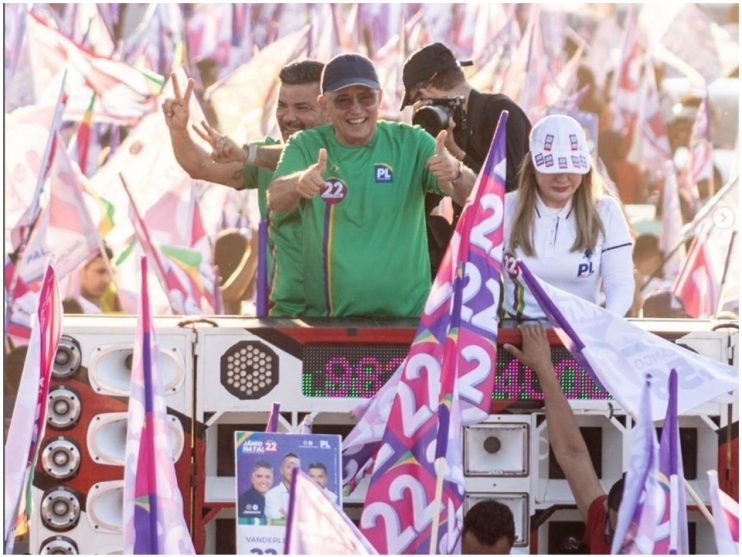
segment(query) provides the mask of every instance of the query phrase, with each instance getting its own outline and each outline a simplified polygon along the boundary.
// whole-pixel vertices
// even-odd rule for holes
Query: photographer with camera
[[[423,100],[425,104],[416,108],[412,124],[418,124],[435,137],[443,128],[449,131],[446,146],[449,152],[478,174],[482,167],[491,143],[500,114],[504,109],[509,111],[507,126],[507,163],[506,192],[517,189],[517,174],[518,166],[528,151],[528,141],[531,125],[524,111],[506,95],[479,93],[467,81],[460,66],[471,65],[471,62],[458,62],[449,48],[441,43],[433,43],[422,48],[412,54],[405,63],[403,70],[403,81],[405,88],[405,96],[400,110],[406,106]]]

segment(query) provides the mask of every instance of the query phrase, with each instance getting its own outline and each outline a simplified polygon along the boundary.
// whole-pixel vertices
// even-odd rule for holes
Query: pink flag
[[[122,183],[129,198],[131,222],[134,226],[136,237],[146,255],[152,259],[157,277],[168,298],[171,309],[175,315],[184,315],[201,314],[202,310],[198,303],[200,296],[194,290],[194,284],[178,267],[170,262],[153,243],[148,229],[137,208],[132,195],[122,177]]]
[[[738,180],[726,186],[707,202],[692,224],[696,232],[684,264],[676,279],[673,289],[674,294],[682,299],[687,312],[694,317],[712,317],[728,303],[733,303],[738,296],[729,292],[729,286],[734,291],[739,282],[739,252],[737,248],[737,228],[734,223],[738,209]]]
[[[44,276],[32,325],[32,331],[5,447],[6,460],[4,474],[4,502],[5,514],[4,545],[6,554],[12,553],[17,522],[27,520],[30,501],[30,484],[38,453],[39,443],[45,433],[47,401],[51,372],[61,333],[62,308],[54,270],[48,265]],[[24,491],[26,495],[25,505],[21,506]]]
[[[497,310],[500,295],[503,230],[502,224],[504,188],[506,111],[501,117],[484,166],[464,209],[433,285],[408,355],[395,375],[376,397],[392,397],[389,412],[377,409],[388,405],[386,401],[368,406],[378,408],[365,414],[345,442],[344,465],[346,472],[365,470],[371,442],[381,433],[376,452],[372,477],[361,518],[361,530],[380,553],[391,554],[428,552],[449,554],[457,551],[463,517],[464,483],[461,450],[461,423],[476,423],[487,417],[491,405],[498,325]],[[386,416],[386,424],[370,422]],[[411,493],[410,498],[398,496],[405,490]],[[396,521],[397,528],[389,529],[390,521]]]
[[[708,90],[706,93],[696,115],[696,118],[691,132],[690,145],[690,163],[692,182],[695,184],[704,179],[713,179],[713,148],[711,140],[710,119],[710,111],[708,99]]]
[[[66,70],[62,77],[48,134],[44,137],[45,143],[43,154],[38,162],[38,168],[33,177],[35,184],[33,191],[33,198],[21,217],[15,225],[11,233],[11,239],[14,249],[18,250],[26,242],[38,216],[40,208],[41,197],[57,144],[57,136],[62,120],[62,116],[66,102],[66,97],[64,92],[67,74]],[[36,160],[27,160],[31,165],[35,166]],[[59,144],[63,146],[64,142]]]
[[[133,125],[148,113],[157,110],[156,99],[163,82],[162,77],[111,58],[97,55],[91,50],[75,42],[57,29],[33,10],[28,17],[28,40],[34,72],[34,84],[39,95],[61,68],[69,68],[72,75],[69,83],[85,83],[69,90],[71,100],[66,116],[78,120],[85,114],[92,91],[99,97],[95,107],[96,120],[125,125]]]
[[[614,77],[611,87],[611,97],[614,101],[614,108],[613,129],[631,137],[637,119],[639,102],[641,68],[642,64],[637,36],[638,25],[637,20],[637,10],[636,6],[629,6],[624,24],[624,36],[618,70]]]
[[[298,468],[294,468],[289,501],[289,506],[286,529],[285,555],[362,555],[377,554],[373,547],[342,510],[333,502],[310,476]]]
[[[659,171],[664,163],[671,158],[671,151],[668,137],[666,133],[652,59],[647,54],[643,68],[643,75],[639,92],[635,123],[632,128],[633,132],[631,147],[627,156],[627,160],[654,170]]]
[[[182,497],[176,478],[171,447],[163,389],[157,358],[159,354],[150,312],[147,279],[147,259],[141,258],[141,293],[139,305],[138,323],[132,363],[124,475],[123,522],[124,554],[196,554],[185,521]]]
[[[739,555],[739,504],[723,491],[719,488],[717,471],[710,469],[707,473],[709,481],[709,490],[712,508],[714,523],[714,532],[718,554]]]
[[[54,264],[57,276],[60,280],[67,276],[99,250],[102,242],[96,226],[88,213],[83,197],[82,174],[63,149],[57,149],[52,160],[49,184],[49,202],[42,210],[31,236],[21,253],[9,285],[10,323],[14,324],[11,333],[19,341],[27,336],[22,331],[30,331],[31,317],[46,265],[50,262]],[[62,139],[58,134],[56,142],[63,146]]]

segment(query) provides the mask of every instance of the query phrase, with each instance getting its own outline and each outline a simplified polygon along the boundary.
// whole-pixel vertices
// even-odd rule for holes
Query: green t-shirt
[[[273,177],[273,172],[269,169],[246,163],[244,166],[244,189],[258,189],[258,195],[259,213],[261,219],[265,219],[267,215],[267,189]],[[274,145],[281,143],[270,137],[266,137],[263,141],[252,143],[251,145],[261,146]]]
[[[279,230],[269,219],[266,252],[266,267],[269,302],[268,313],[272,316],[296,316],[304,312],[304,293],[301,275],[302,246],[298,210],[294,215],[285,217]],[[269,217],[267,202],[267,189],[273,177],[272,170],[245,163],[244,172],[245,189],[258,189],[259,214],[263,221]],[[253,145],[275,145],[281,142],[269,137]]]
[[[426,161],[434,154],[435,140],[420,128],[398,123],[379,121],[373,139],[365,146],[344,146],[336,140],[333,126],[328,124],[295,134],[288,143],[273,177],[285,176],[305,169],[317,161],[320,147],[327,149],[326,187],[321,194],[310,200],[301,200],[298,205],[304,241],[303,260],[303,280],[307,316],[382,316],[419,317],[431,284],[423,198],[427,192],[440,193],[436,178],[427,170]],[[286,213],[277,213],[274,218],[281,223]]]

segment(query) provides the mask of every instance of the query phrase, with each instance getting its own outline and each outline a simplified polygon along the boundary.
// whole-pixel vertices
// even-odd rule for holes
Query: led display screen
[[[407,354],[408,346],[397,344],[305,344],[304,349],[302,376],[302,391],[304,396],[322,398],[368,398],[374,395],[392,375]],[[493,400],[544,400],[536,375],[531,369],[526,367],[504,350],[500,348],[497,359],[497,375],[493,396]],[[562,346],[552,346],[552,359],[563,389],[568,399],[581,400],[610,399],[610,395],[597,385],[585,371]]]

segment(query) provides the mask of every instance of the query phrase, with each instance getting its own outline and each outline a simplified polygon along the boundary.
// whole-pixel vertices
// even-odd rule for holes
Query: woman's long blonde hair
[[[595,248],[599,234],[605,233],[603,224],[597,209],[597,202],[603,192],[603,183],[598,173],[591,167],[589,173],[583,176],[581,183],[572,198],[572,209],[576,222],[577,235],[571,251],[582,251]],[[526,153],[519,170],[518,198],[511,228],[508,248],[513,254],[518,247],[527,256],[534,256],[533,237],[536,198],[538,190],[535,172],[530,153]]]

